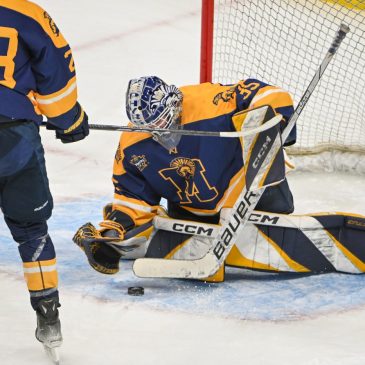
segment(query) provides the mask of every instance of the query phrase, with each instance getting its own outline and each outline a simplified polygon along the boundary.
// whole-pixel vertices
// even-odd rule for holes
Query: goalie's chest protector
[[[182,136],[177,148],[168,151],[150,137],[124,149],[124,165],[127,171],[140,178],[134,180],[121,177],[122,186],[132,192],[141,191],[141,186],[137,186],[143,181],[146,185],[144,191],[139,196],[151,204],[159,203],[143,196],[146,191],[154,191],[148,196],[163,197],[169,201],[183,206],[205,210],[214,210],[217,205],[230,185],[232,177],[236,175],[242,167],[242,152],[240,140],[235,138]],[[232,130],[231,115],[224,115],[208,121],[203,121],[190,124],[187,128],[197,130]]]

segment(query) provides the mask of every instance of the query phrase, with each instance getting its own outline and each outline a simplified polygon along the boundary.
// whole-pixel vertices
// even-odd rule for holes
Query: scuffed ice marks
[[[49,223],[49,230],[56,247],[61,289],[73,291],[105,301],[116,302],[128,306],[129,304],[145,306],[151,309],[182,312],[210,316],[251,320],[283,321],[314,317],[333,312],[347,311],[365,305],[364,275],[326,274],[318,275],[265,273],[231,268],[227,268],[226,281],[219,284],[173,279],[142,279],[135,277],[132,271],[132,261],[122,261],[120,273],[114,276],[102,275],[94,271],[88,264],[85,256],[71,239],[77,228],[87,221],[97,224],[101,219],[101,207],[107,203],[106,199],[75,201],[56,205],[53,216]],[[17,245],[13,242],[5,224],[1,220],[0,225],[1,257],[0,271],[9,271],[15,275],[21,276],[21,266],[17,252]],[[141,286],[145,288],[145,295],[140,297],[131,297],[126,293],[129,286]]]

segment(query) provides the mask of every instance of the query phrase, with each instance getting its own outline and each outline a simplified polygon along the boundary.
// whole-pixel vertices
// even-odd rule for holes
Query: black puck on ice
[[[144,295],[144,288],[142,287],[129,287],[128,290],[128,294],[131,295],[136,296],[140,296]]]

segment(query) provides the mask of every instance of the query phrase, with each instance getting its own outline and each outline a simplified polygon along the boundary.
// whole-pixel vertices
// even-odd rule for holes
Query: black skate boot
[[[57,298],[50,298],[41,300],[36,311],[37,317],[37,328],[35,334],[37,340],[41,342],[45,347],[52,348],[61,346],[62,342],[61,326],[59,316],[58,308],[60,305]]]

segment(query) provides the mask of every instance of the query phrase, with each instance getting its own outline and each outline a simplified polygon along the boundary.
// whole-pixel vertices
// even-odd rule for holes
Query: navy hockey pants
[[[55,250],[51,239],[48,234],[47,219],[52,215],[53,202],[49,187],[44,157],[44,153],[38,127],[34,122],[24,122],[24,123],[5,128],[0,128],[0,206],[4,215],[5,221],[10,230],[14,240],[19,244],[19,250],[23,263],[24,274],[30,294],[32,307],[36,310],[39,300],[49,297],[58,296],[57,286],[58,282],[56,266]]]

